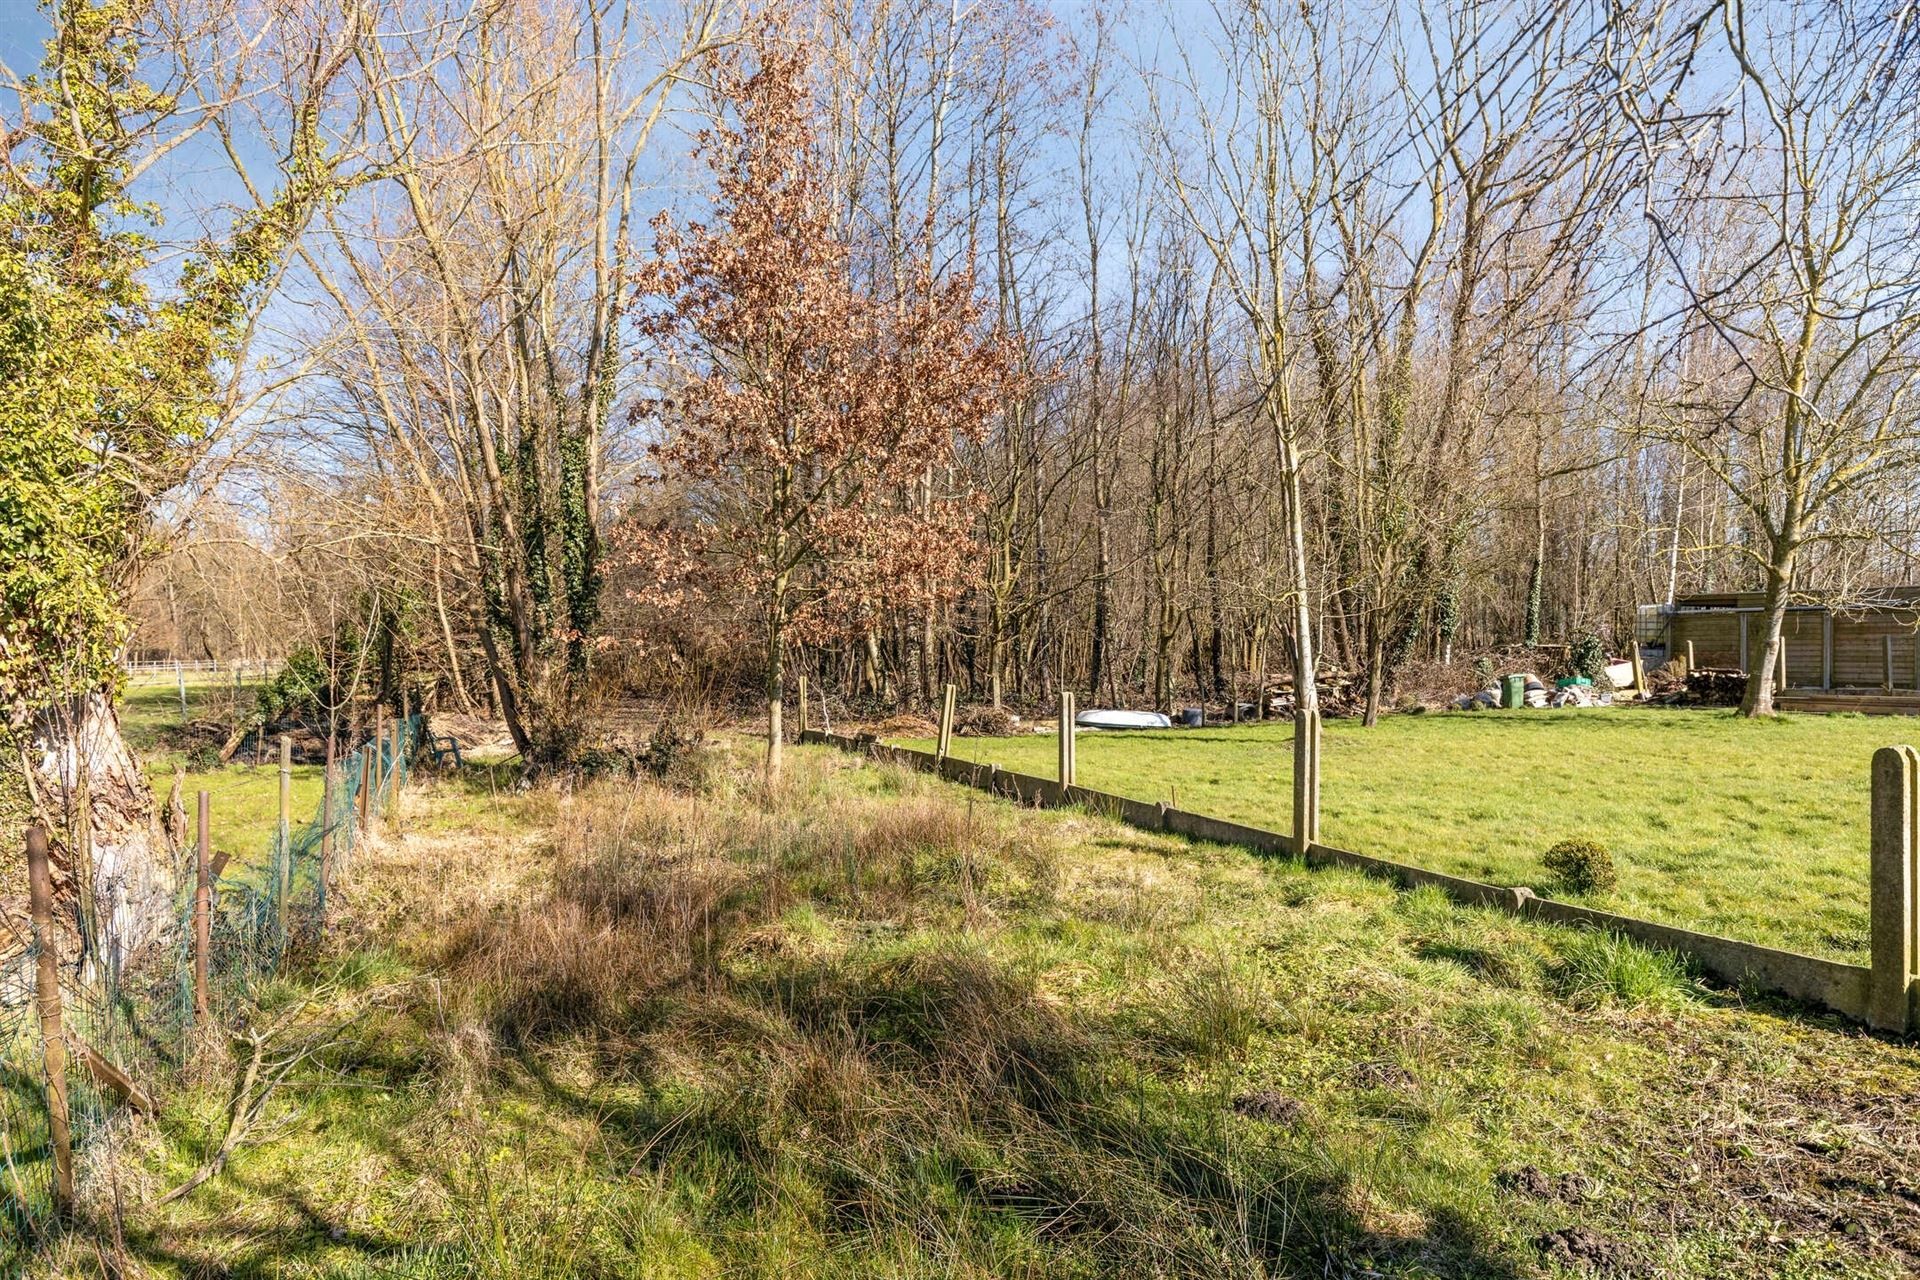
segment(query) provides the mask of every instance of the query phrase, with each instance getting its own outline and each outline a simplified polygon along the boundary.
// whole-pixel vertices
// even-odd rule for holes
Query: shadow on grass
[[[1531,1272],[1455,1203],[1399,1203],[1330,1154],[1338,1145],[1306,1106],[1263,1118],[1237,1113],[1230,1080],[1247,1041],[1239,1020],[1201,1007],[1092,1009],[1058,998],[1007,934],[972,930],[975,912],[1060,914],[1065,904],[1045,898],[1046,868],[1015,871],[1015,854],[1037,860],[1030,831],[992,837],[934,804],[906,808],[880,800],[855,823],[794,823],[791,816],[689,810],[633,846],[607,841],[559,868],[547,900],[475,917],[441,960],[458,1008],[416,1012],[415,1031],[447,1016],[485,1027],[480,1114],[442,1124],[357,1124],[351,1141],[379,1146],[391,1176],[434,1180],[448,1209],[375,1232],[350,1229],[336,1191],[291,1171],[270,1181],[229,1180],[258,1206],[185,1248],[185,1226],[129,1241],[141,1261],[191,1274],[623,1275],[664,1239],[696,1242],[684,1274],[1235,1276],[1412,1275],[1511,1280]],[[430,1099],[455,1093],[455,1047],[332,1067],[337,1082],[361,1077]],[[806,922],[832,919],[873,943],[842,947]],[[485,795],[487,774],[468,768],[459,784]],[[662,1259],[649,1274],[683,1273]]]

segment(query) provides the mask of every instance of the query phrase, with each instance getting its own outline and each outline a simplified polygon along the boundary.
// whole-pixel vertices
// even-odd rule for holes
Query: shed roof
[[[1826,607],[1849,613],[1864,613],[1882,609],[1912,610],[1920,601],[1920,586],[1879,586],[1856,589],[1824,602],[1803,600],[1794,604],[1795,608]],[[1765,593],[1758,591],[1701,593],[1677,597],[1674,602],[1675,610],[1718,610],[1759,608],[1765,604]]]

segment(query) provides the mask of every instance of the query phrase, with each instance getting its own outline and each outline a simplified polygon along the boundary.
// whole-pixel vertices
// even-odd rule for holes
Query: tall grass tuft
[[[1615,1005],[1631,1008],[1673,1008],[1691,999],[1696,986],[1683,959],[1668,950],[1646,947],[1601,929],[1577,931],[1560,949],[1559,957],[1552,967],[1553,982],[1561,995],[1573,1003],[1588,1007]]]
[[[1138,1012],[1094,1014],[1054,997],[1016,939],[992,923],[1000,910],[1066,917],[1051,839],[1020,815],[909,787],[894,795],[808,787],[803,780],[780,794],[716,785],[706,793],[600,788],[583,791],[561,812],[560,857],[546,896],[472,922],[451,947],[450,963],[469,999],[460,1024],[496,1036],[504,1053],[462,1050],[463,1061],[510,1075],[527,1060],[547,1079],[587,1055],[592,1076],[621,1089],[632,1176],[676,1190],[678,1228],[751,1271],[765,1242],[780,1238],[790,1270],[821,1275],[1089,1274],[1266,1275],[1312,1236],[1296,1229],[1301,1199],[1322,1193],[1277,1151],[1246,1152],[1220,1127],[1216,1103],[1154,1083],[1184,1060],[1209,1061],[1245,1053],[1264,1016],[1265,988],[1222,961],[1193,967],[1154,1015],[1160,1035],[1138,1036]],[[464,1243],[477,1259],[520,1252],[523,1241],[484,1215]],[[577,1244],[559,1204],[552,1251],[563,1259]]]

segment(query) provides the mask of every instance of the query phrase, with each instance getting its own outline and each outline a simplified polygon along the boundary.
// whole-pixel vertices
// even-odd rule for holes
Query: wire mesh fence
[[[318,941],[326,929],[328,891],[348,869],[369,823],[383,815],[406,782],[424,728],[421,716],[401,719],[334,763],[317,809],[305,822],[276,829],[255,861],[232,860],[209,877],[203,1002],[196,980],[198,860],[189,852],[175,872],[173,921],[168,938],[128,971],[112,971],[85,945],[76,894],[65,895],[47,929],[0,908],[0,1274],[12,1274],[58,1219],[64,1192],[55,1139],[56,1089],[47,1054],[47,1013],[39,989],[42,934],[52,937],[64,1068],[59,1073],[71,1137],[72,1181],[84,1195],[117,1119],[130,1107],[152,1106],[146,1090],[178,1073],[189,1059],[203,1016],[214,1027],[232,1015],[283,963],[292,949]]]

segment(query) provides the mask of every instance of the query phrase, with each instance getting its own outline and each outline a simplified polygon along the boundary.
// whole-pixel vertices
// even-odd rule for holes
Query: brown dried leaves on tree
[[[652,450],[661,482],[683,496],[684,509],[672,532],[637,538],[629,550],[635,561],[695,570],[705,589],[737,604],[765,646],[772,760],[777,765],[783,648],[789,639],[824,640],[872,627],[882,609],[925,609],[953,596],[971,577],[978,495],[953,480],[957,442],[979,439],[1016,377],[1013,344],[983,319],[969,272],[938,276],[929,244],[918,245],[902,286],[887,296],[860,287],[837,219],[811,121],[808,48],[774,21],[713,60],[721,117],[701,135],[696,154],[712,168],[716,186],[711,220],[680,226],[657,219],[658,255],[641,276],[641,289],[659,301],[642,327],[656,347],[664,398],[635,412],[660,417],[663,434]],[[663,572],[652,576],[663,594],[684,585]]]

